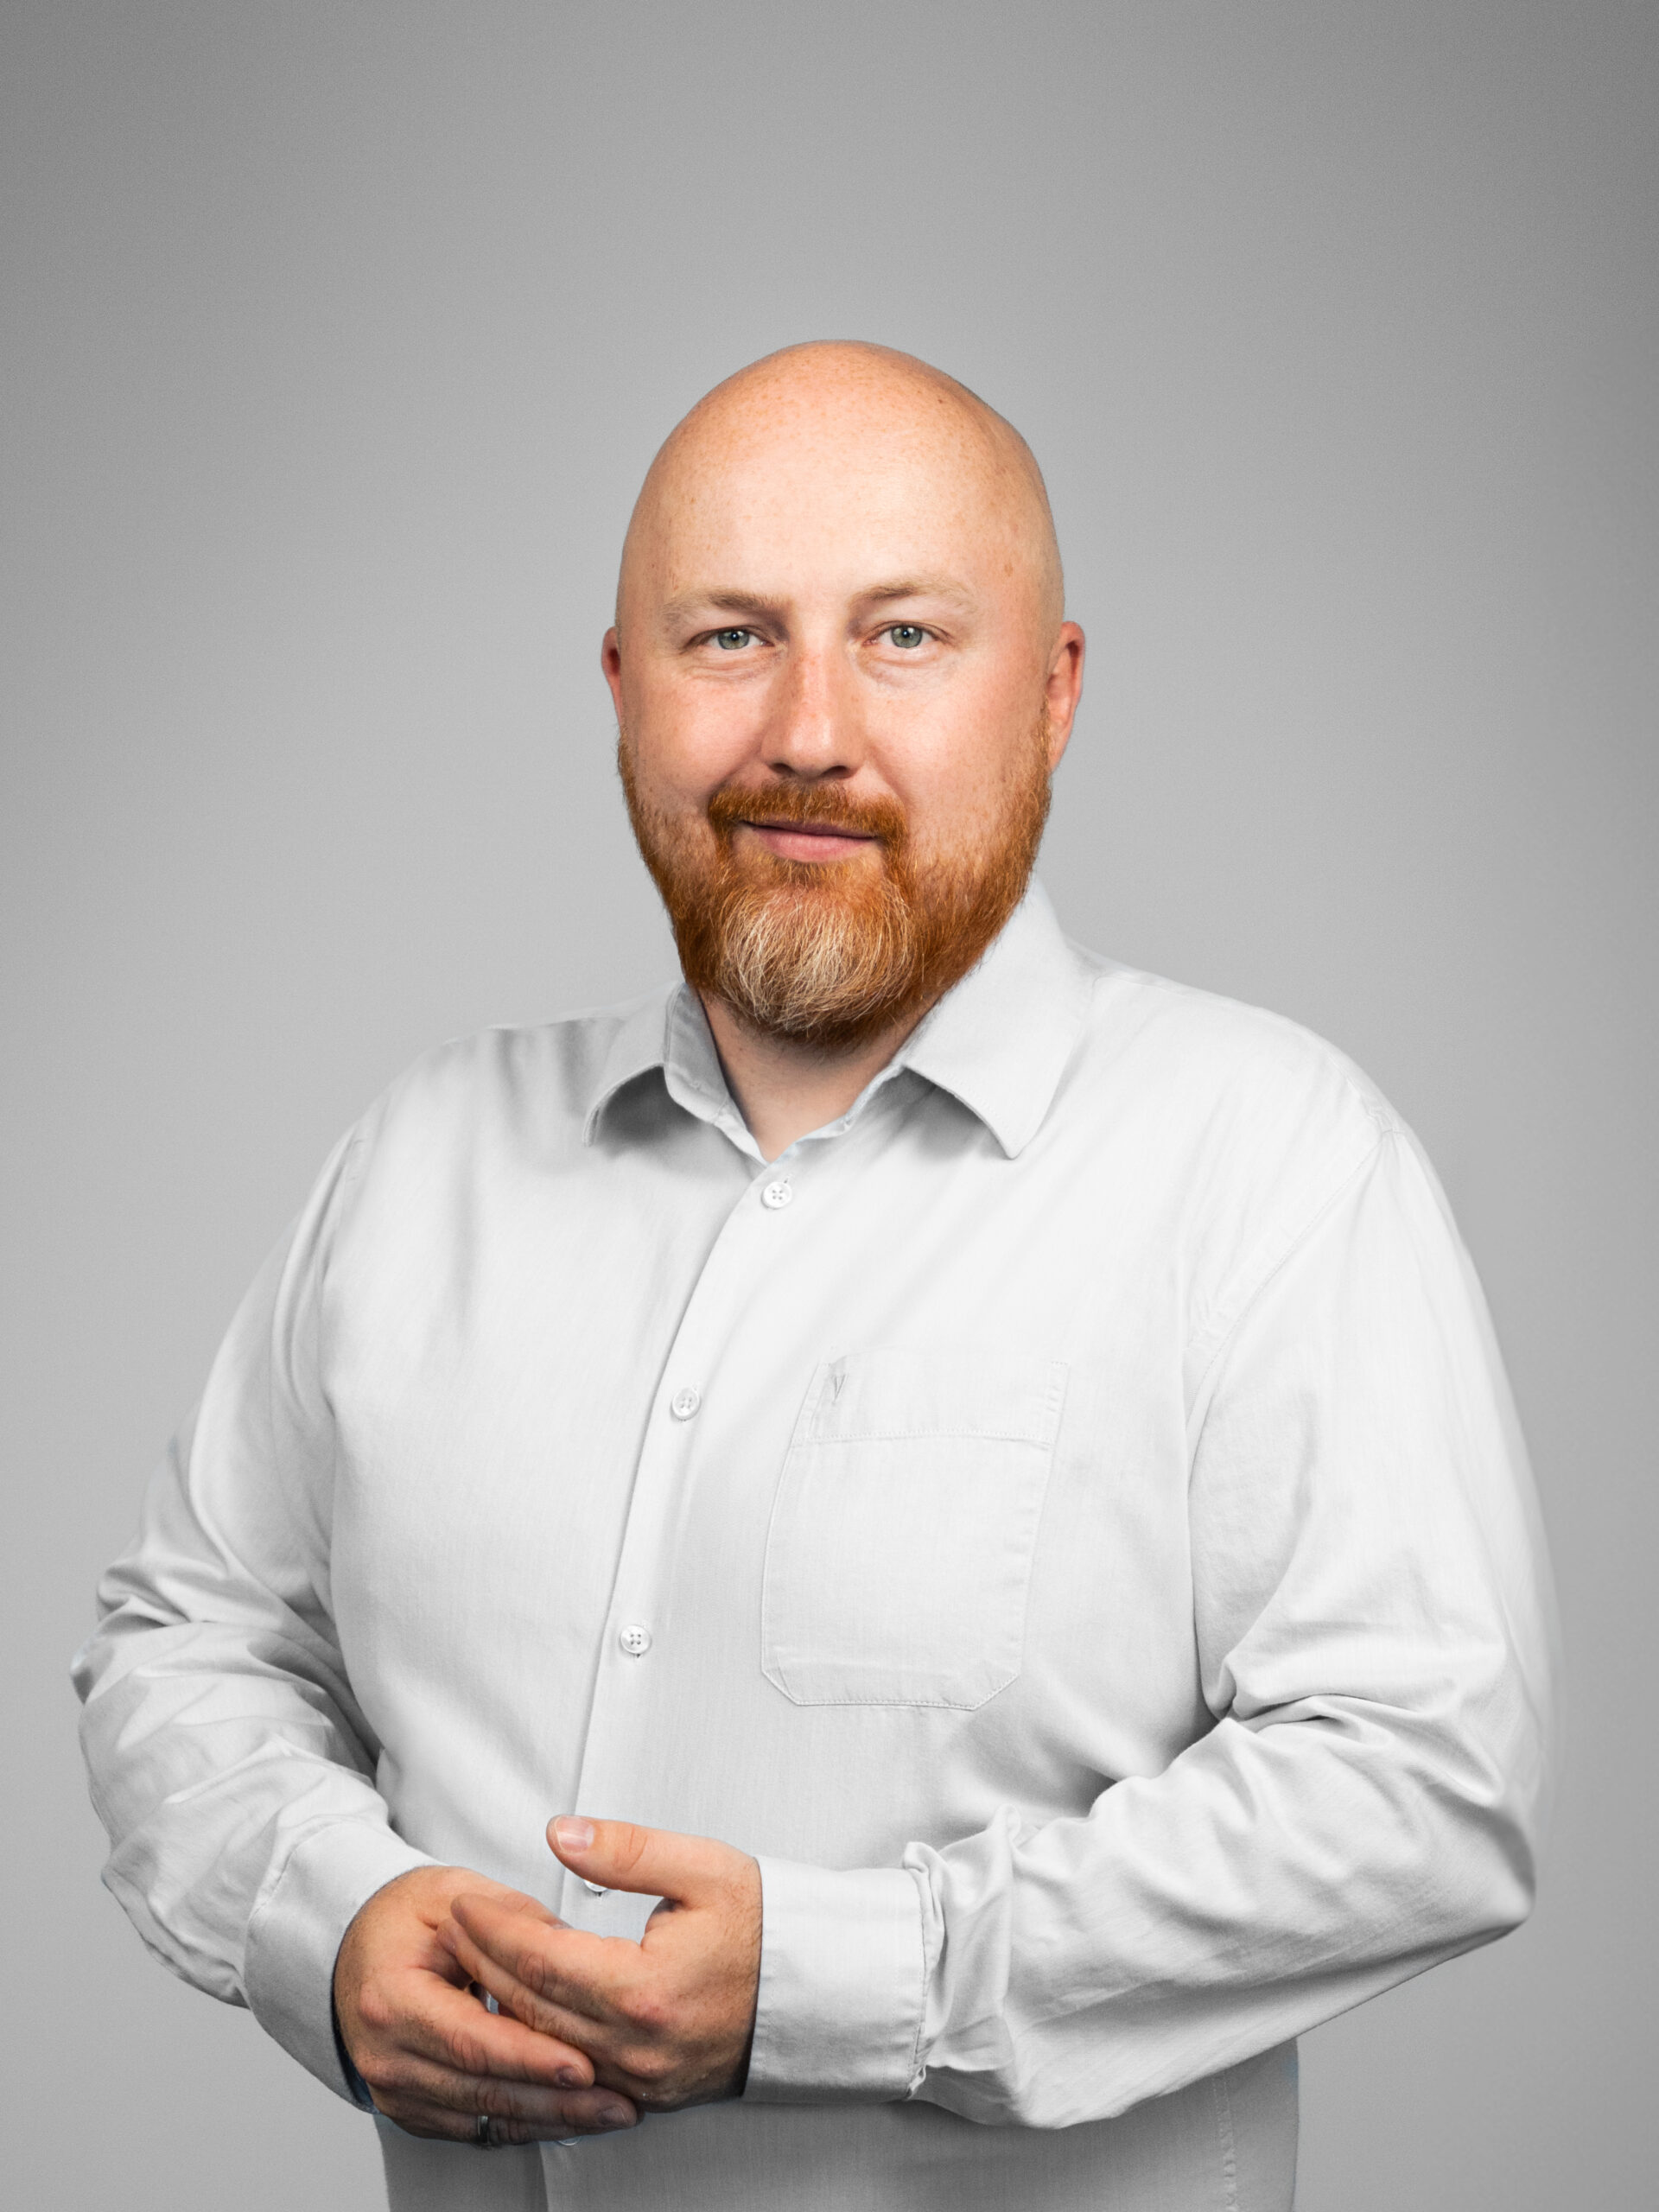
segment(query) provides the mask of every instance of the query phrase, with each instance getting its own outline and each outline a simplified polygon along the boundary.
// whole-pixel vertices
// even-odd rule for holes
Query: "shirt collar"
[[[976,968],[941,1000],[872,1084],[847,1118],[849,1122],[873,1092],[906,1069],[955,1096],[985,1124],[1008,1158],[1029,1143],[1048,1110],[1081,1031],[1091,987],[1089,971],[1064,937],[1045,890],[1033,880],[1022,902]],[[701,1002],[683,982],[637,1003],[625,1015],[605,1055],[583,1123],[583,1142],[592,1143],[607,1105],[625,1085],[652,1070],[661,1070],[670,1095],[689,1110],[723,1129],[744,1150],[753,1144],[728,1090]]]
[[[685,988],[683,984],[662,988],[632,1004],[624,1013],[601,1061],[582,1122],[583,1144],[592,1144],[606,1108],[624,1087],[647,1072],[664,1066],[666,1060],[666,1035],[671,1009]]]
[[[899,1060],[957,1098],[984,1123],[1010,1159],[1025,1149],[1045,1118],[1081,1034],[1091,991],[1090,973],[1064,936],[1045,889],[1033,879],[1024,899],[976,967],[941,1001],[900,1051]]]

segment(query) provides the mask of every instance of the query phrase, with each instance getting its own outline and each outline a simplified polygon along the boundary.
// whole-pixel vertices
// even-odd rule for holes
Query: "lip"
[[[752,831],[779,857],[798,859],[827,859],[845,856],[855,849],[880,842],[873,834],[826,823],[746,818],[741,826]]]

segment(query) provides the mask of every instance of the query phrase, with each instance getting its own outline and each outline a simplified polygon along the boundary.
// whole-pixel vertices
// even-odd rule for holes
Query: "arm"
[[[761,1860],[764,1923],[746,2096],[779,2101],[926,2100],[984,2123],[1059,2126],[1106,2116],[1240,2061],[1516,1923],[1529,1908],[1544,1789],[1553,1628],[1526,1465],[1478,1291],[1431,1178],[1408,1141],[1389,1135],[1236,1320],[1199,1385],[1193,1417],[1191,1519],[1198,1658],[1213,1726],[1160,1774],[1120,1780],[1081,1815],[1034,1823],[1010,1805],[987,1829],[940,1849],[912,1844],[899,1867],[841,1872]],[[653,2102],[677,2100],[673,2045],[682,1962],[554,1929],[462,1898],[445,1941],[524,2018],[584,2040],[607,2077]],[[696,1853],[677,1868],[678,1840],[658,1837],[649,1882],[618,1869],[615,1823],[603,1824],[599,1856],[560,1854],[590,1878],[680,1897],[696,1883]],[[734,1977],[725,2028],[746,2030],[756,1983]],[[734,1959],[741,1937],[701,1920]]]
[[[1190,1509],[1198,1658],[1214,1726],[1160,1775],[1119,1781],[1082,1816],[1034,1825],[1010,1807],[988,1830],[940,1850],[912,1846],[903,1872],[915,1885],[925,1968],[908,2077],[882,2084],[982,2121],[1060,2126],[1108,2114],[1243,2060],[1517,1923],[1529,1911],[1545,1788],[1553,1623],[1530,1480],[1483,1302],[1437,1188],[1408,1138],[1385,1139],[1239,1318],[1202,1382],[1195,1407]],[[772,1988],[764,1972],[749,2093],[785,2098],[812,2082],[805,2023],[814,1958],[852,1932],[824,1910],[826,1876],[766,1868]]]
[[[105,1878],[150,1949],[182,1978],[227,2002],[248,2005],[270,2034],[337,2094],[352,2094],[340,2063],[331,1995],[346,1932],[352,1929],[339,2017],[346,2047],[383,2109],[423,2132],[469,2134],[480,2110],[513,2120],[512,2139],[598,2125],[588,2061],[486,2012],[432,1936],[457,1879],[486,1892],[497,1886],[461,1870],[437,1868],[396,1833],[373,1781],[378,1746],[353,1696],[327,1602],[334,1435],[320,1371],[320,1318],[331,1226],[349,1173],[350,1147],[340,1147],[302,1217],[254,1282],[217,1357],[200,1404],[151,1484],[139,1537],[99,1587],[100,1624],[74,1662],[93,1797],[112,1844]]]

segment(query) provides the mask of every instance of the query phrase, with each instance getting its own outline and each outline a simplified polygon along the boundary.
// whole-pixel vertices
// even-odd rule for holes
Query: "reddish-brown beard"
[[[721,787],[705,808],[713,845],[699,823],[676,821],[645,801],[623,740],[618,762],[637,842],[666,905],[686,979],[701,995],[719,997],[746,1026],[760,1033],[840,1052],[915,1019],[976,964],[1024,895],[1046,822],[1050,794],[1046,712],[1010,778],[995,815],[985,817],[975,842],[923,858],[917,854],[903,810],[892,799],[854,802],[836,785]],[[858,831],[880,841],[874,852],[840,861],[798,862],[779,858],[750,838],[740,856],[733,840],[736,824],[758,816],[771,823],[807,823]]]

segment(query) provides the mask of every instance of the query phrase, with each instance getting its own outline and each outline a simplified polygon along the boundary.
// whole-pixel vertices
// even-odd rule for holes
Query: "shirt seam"
[[[858,1697],[831,1697],[804,1699],[794,1695],[776,1681],[776,1677],[763,1669],[766,1679],[776,1686],[791,1704],[803,1710],[828,1707],[857,1707],[961,1712],[976,1711],[1011,1686],[1023,1670],[1020,1669],[982,1698],[970,1701],[937,1699]]]
[[[1281,1274],[1303,1249],[1348,1192],[1373,1166],[1391,1139],[1398,1139],[1398,1125],[1378,1121],[1376,1140],[1337,1182],[1326,1196],[1284,1243],[1278,1255],[1252,1283],[1229,1319],[1215,1333],[1215,1345],[1192,1388],[1191,1403],[1195,1407],[1203,1401],[1211,1380],[1246,1319]],[[1209,1418],[1206,1406],[1198,1436]]]
[[[960,1425],[908,1428],[877,1428],[819,1433],[802,1439],[803,1446],[810,1447],[891,1441],[985,1440],[1023,1444],[1043,1449],[1051,1448],[1055,1440],[1052,1430],[1038,1433],[1007,1427],[983,1427]]]
[[[1213,2075],[1211,2082],[1221,2154],[1224,2200],[1224,2212],[1238,2212],[1239,2203],[1236,2132],[1226,2071]]]
[[[925,2070],[922,2053],[926,2025],[927,1999],[930,1978],[925,1917],[922,1906],[919,1876],[912,1869],[904,1869],[910,1878],[915,1915],[915,1935],[919,1957],[918,1991],[916,2025],[912,2039],[906,2088],[906,2097],[912,2095],[920,2084]]]

